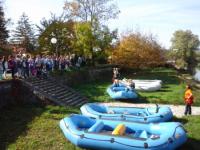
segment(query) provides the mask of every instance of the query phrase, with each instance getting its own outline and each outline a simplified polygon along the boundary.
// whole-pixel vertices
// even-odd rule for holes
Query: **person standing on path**
[[[192,113],[192,108],[191,107],[193,103],[194,98],[192,92],[190,85],[188,85],[187,84],[186,89],[184,96],[184,100],[186,105],[185,107],[185,111],[184,114],[187,115],[187,114],[191,115]]]

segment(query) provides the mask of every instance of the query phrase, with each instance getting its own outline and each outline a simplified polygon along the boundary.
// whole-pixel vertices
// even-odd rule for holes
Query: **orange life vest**
[[[193,100],[194,98],[192,92],[192,90],[191,89],[187,89],[185,92],[185,97],[184,95],[185,103],[190,105],[193,104]]]

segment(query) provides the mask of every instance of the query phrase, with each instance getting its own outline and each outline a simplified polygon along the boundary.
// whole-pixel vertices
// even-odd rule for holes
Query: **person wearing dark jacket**
[[[23,57],[22,64],[22,74],[25,79],[29,77],[29,65],[28,61],[26,57]]]
[[[8,69],[12,70],[11,71],[12,76],[13,80],[15,78],[14,73],[15,75],[15,70],[16,64],[13,56],[9,56],[8,61]]]

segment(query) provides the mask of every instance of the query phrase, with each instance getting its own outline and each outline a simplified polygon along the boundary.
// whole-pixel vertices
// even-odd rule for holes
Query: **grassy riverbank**
[[[159,68],[159,69],[140,71],[131,72],[122,74],[123,79],[124,78],[139,79],[157,79],[162,80],[163,84],[161,90],[153,92],[140,92],[138,91],[139,96],[139,100],[134,101],[130,101],[130,102],[147,103],[155,103],[168,104],[183,105],[183,97],[185,89],[186,82],[179,78],[179,74],[174,70],[170,69]],[[90,100],[92,102],[96,101],[97,102],[109,102],[113,101],[108,95],[106,92],[106,88],[111,84],[111,81],[97,81],[97,82],[86,84],[76,86],[75,88],[80,91],[83,95],[87,96]],[[200,106],[200,89],[198,89],[194,87],[193,89],[193,93],[195,98],[195,104],[196,106]]]
[[[23,150],[31,149],[50,150],[60,150],[64,149],[71,150],[81,150],[66,140],[64,136],[58,126],[59,122],[62,118],[67,116],[73,113],[80,113],[79,108],[67,108],[56,106],[44,106],[40,104],[36,105],[26,105],[10,106],[6,108],[0,110],[0,149],[5,149],[14,150],[18,149]],[[182,99],[185,86],[185,82],[179,79],[177,72],[173,70],[167,69],[157,69],[152,71],[148,70],[141,72],[135,72],[123,74],[123,76],[127,78],[144,79],[161,79],[163,82],[163,87],[160,91],[156,92],[147,93],[143,92],[139,92],[141,98],[136,102],[157,103],[184,104]],[[178,118],[174,118],[174,121],[178,121],[183,123],[188,133],[189,138],[186,144],[179,149],[189,150],[198,150],[200,145],[200,133],[199,135],[200,127],[200,116],[190,116],[188,117]],[[108,81],[98,81],[98,82],[87,84],[85,84],[74,87],[81,92],[81,93],[89,98],[91,102],[110,102],[114,101],[110,99],[105,90],[111,83]],[[200,96],[197,89],[193,89],[196,99],[196,105],[200,105]]]
[[[65,139],[65,138],[58,126],[59,120],[73,113],[79,113],[79,108],[69,108],[67,109],[63,107],[54,106],[26,105],[21,105],[19,106],[11,106],[4,109],[0,111],[0,149],[17,150],[17,149],[24,150],[34,150],[38,149],[43,150],[65,150],[63,149],[72,150],[82,150],[78,148]],[[191,116],[187,117],[177,119],[175,117],[173,121],[178,121],[183,123],[185,127],[188,132],[188,136],[189,138],[186,144],[181,147],[180,150],[184,149],[185,150],[198,150],[200,145],[200,137],[199,133],[200,129],[200,116]]]

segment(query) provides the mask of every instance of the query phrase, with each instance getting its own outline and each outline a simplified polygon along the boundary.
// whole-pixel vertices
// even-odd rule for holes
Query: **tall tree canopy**
[[[133,67],[134,68],[141,68],[158,66],[164,62],[164,58],[162,49],[160,45],[158,43],[153,37],[152,35],[148,35],[148,36],[140,34],[139,32],[135,33],[131,33],[130,31],[130,33],[123,35],[119,44],[114,52],[112,56],[112,62],[121,66],[122,67],[129,68]]]
[[[103,27],[104,22],[110,19],[113,19],[117,17],[119,13],[119,11],[117,7],[113,2],[113,0],[74,0],[70,1],[66,1],[65,3],[64,10],[67,17],[72,19],[76,22],[82,22],[77,26],[76,34],[77,32],[78,37],[76,37],[82,39],[82,41],[77,43],[79,44],[77,45],[84,45],[84,50],[82,51],[86,51],[89,52],[92,60],[92,63],[94,63],[94,58],[95,52],[97,49],[101,49],[107,47],[103,44],[106,44],[106,38],[102,39],[101,37],[102,33],[106,33],[101,30],[102,28],[105,32],[105,26]],[[87,29],[87,33],[85,37],[84,36],[83,32],[84,34],[83,28]],[[110,31],[108,31],[109,35],[112,35]]]
[[[51,13],[51,15],[50,19],[42,18],[41,22],[40,20],[40,25],[36,25],[37,29],[39,33],[40,34],[41,34],[52,24],[56,22],[65,22],[65,18],[66,20],[64,13],[63,13],[59,16],[54,15],[56,14]]]
[[[83,55],[83,54],[87,57],[91,58],[92,56],[95,60],[96,61],[100,62],[98,61],[106,62],[107,58],[107,51],[113,48],[112,45],[113,40],[118,38],[117,35],[117,30],[112,31],[111,32],[107,26],[97,26],[96,32],[93,33],[92,31],[91,24],[86,22],[83,23],[76,23],[75,27],[76,37],[76,52]],[[93,47],[91,50],[91,40],[92,42]]]
[[[24,12],[18,21],[16,29],[14,31],[13,38],[10,40],[15,43],[16,42],[18,43],[29,52],[32,52],[30,51],[34,50],[35,42],[36,40],[35,39],[34,28],[32,24],[30,22],[28,17]]]
[[[75,36],[74,29],[74,21],[62,22],[55,21],[48,25],[44,31],[40,34],[39,38],[39,42],[40,48],[39,46],[40,52],[42,52],[52,54],[56,53],[61,54],[65,54],[73,51],[74,49]],[[51,39],[53,38],[56,38],[57,42],[55,44],[51,43]]]
[[[3,6],[2,1],[0,1],[0,47],[4,47],[4,46],[7,42],[7,38],[9,37],[8,34],[8,30],[6,29],[6,25],[7,21],[5,20]]]
[[[119,11],[116,4],[112,3],[113,0],[72,0],[68,0],[65,2],[64,9],[68,17],[80,19],[81,21],[90,22],[93,26],[97,20],[99,22],[101,23],[104,21],[117,17],[119,13]]]
[[[90,47],[91,39],[95,40],[93,35],[92,32],[91,25],[88,23],[82,23],[80,22],[75,25],[76,41],[76,48],[75,52],[81,54],[81,55],[85,55],[87,57],[91,57]],[[95,42],[97,41],[93,41],[93,43]]]
[[[189,71],[192,72],[196,64],[195,51],[198,47],[200,43],[198,36],[198,35],[193,34],[190,30],[182,31],[184,30],[179,30],[174,33],[172,38],[171,40],[172,44],[171,49],[172,49],[172,53],[176,61],[176,64],[181,68],[185,68]]]

